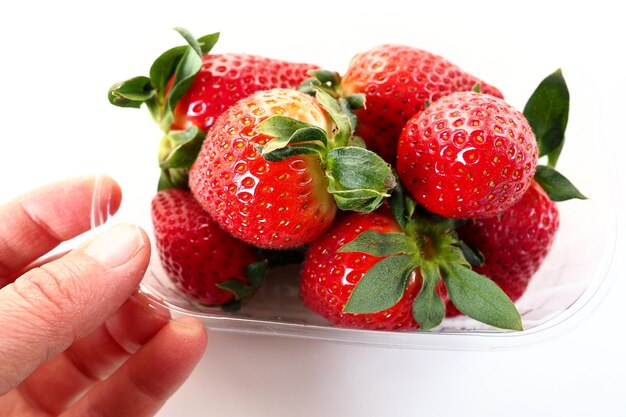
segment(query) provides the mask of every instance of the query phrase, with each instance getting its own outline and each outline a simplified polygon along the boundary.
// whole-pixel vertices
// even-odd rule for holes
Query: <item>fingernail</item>
[[[117,225],[97,236],[91,241],[87,245],[84,249],[84,253],[88,255],[111,268],[123,265],[131,259],[144,245],[144,241],[143,236],[138,227],[130,225]]]

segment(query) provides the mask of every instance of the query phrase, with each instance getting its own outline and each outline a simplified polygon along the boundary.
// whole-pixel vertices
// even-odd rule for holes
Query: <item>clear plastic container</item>
[[[615,165],[604,149],[611,146],[595,127],[601,120],[601,108],[588,99],[594,92],[588,89],[577,97],[574,87],[584,87],[584,79],[568,80],[573,97],[566,143],[558,168],[590,198],[584,201],[574,200],[559,204],[561,225],[549,256],[532,281],[526,293],[516,304],[522,316],[525,331],[516,332],[494,329],[466,317],[447,319],[437,328],[431,331],[397,332],[362,330],[335,327],[306,308],[299,300],[298,266],[290,266],[273,271],[251,302],[235,313],[195,305],[178,292],[164,273],[154,247],[150,266],[141,285],[140,291],[149,295],[156,304],[169,308],[172,316],[196,316],[211,330],[319,339],[368,345],[428,349],[482,349],[513,348],[538,342],[572,328],[599,304],[610,285],[614,268],[619,203],[619,185]],[[150,205],[158,175],[155,158],[158,135],[153,141],[145,140],[145,151],[137,153],[133,171],[140,174],[120,179],[125,193],[122,209],[114,221],[136,223],[151,234]],[[94,226],[102,223],[103,213],[93,212]],[[605,140],[602,156],[598,147],[587,146]],[[148,136],[159,132],[151,131],[144,136]]]

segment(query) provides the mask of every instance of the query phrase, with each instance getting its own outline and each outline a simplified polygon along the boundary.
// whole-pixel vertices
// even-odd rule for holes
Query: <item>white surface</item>
[[[3,135],[0,202],[50,180],[92,172],[106,172],[123,181],[134,172],[132,160],[143,152],[153,153],[160,135],[144,109],[136,112],[114,108],[106,100],[106,91],[113,82],[147,72],[151,60],[167,47],[180,43],[171,27],[183,25],[198,35],[219,30],[223,36],[216,50],[255,53],[297,61],[310,61],[342,72],[354,53],[385,42],[407,43],[436,52],[503,89],[507,97],[526,97],[541,78],[556,68],[583,73],[592,81],[602,118],[592,126],[602,131],[598,137],[613,147],[607,163],[619,163],[622,196],[625,192],[626,170],[620,160],[624,153],[623,102],[626,93],[623,81],[625,29],[612,2],[597,1],[583,7],[569,3],[523,2],[514,10],[500,2],[451,2],[403,7],[403,2],[388,1],[381,3],[360,2],[358,7],[339,6],[339,2],[312,1],[306,9],[291,2],[265,4],[233,2],[232,6],[216,6],[205,0],[197,3],[185,2],[151,2],[139,7],[130,2],[111,1],[105,6],[77,2],[3,3],[0,7],[0,40],[2,47],[0,114]],[[393,350],[274,337],[211,333],[204,359],[189,380],[162,410],[159,416],[354,416],[455,415],[470,416],[626,415],[623,394],[626,390],[626,339],[623,335],[623,295],[626,291],[624,260],[617,260],[612,269],[613,283],[601,305],[577,327],[540,344],[515,350],[474,352],[470,351]],[[575,176],[591,175],[582,162],[570,164],[576,169]],[[621,221],[619,253],[626,253],[624,225]],[[523,107],[523,100],[511,103]]]

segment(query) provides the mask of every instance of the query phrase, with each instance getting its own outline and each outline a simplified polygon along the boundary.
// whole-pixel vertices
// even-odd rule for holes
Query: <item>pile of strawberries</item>
[[[301,299],[309,308],[336,325],[374,329],[432,329],[448,317],[464,314],[494,327],[522,330],[521,318],[514,305],[545,258],[560,224],[556,201],[585,197],[554,168],[562,149],[569,108],[569,94],[560,70],[546,77],[531,96],[522,114],[505,102],[500,91],[439,56],[410,46],[383,45],[354,56],[344,76],[311,65],[242,54],[209,54],[219,34],[196,38],[177,28],[188,44],[165,51],[152,65],[149,76],[136,77],[113,86],[109,92],[110,103],[123,107],[146,106],[165,133],[158,150],[161,175],[151,209],[156,245],[164,270],[180,290],[196,303],[228,309],[239,309],[263,283],[269,267],[301,257]]]

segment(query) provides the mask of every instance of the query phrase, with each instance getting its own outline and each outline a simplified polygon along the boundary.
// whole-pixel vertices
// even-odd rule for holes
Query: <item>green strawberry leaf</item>
[[[339,102],[344,101],[347,108],[351,110],[357,110],[366,108],[366,98],[365,94],[361,93],[357,93],[343,97]]]
[[[310,154],[320,156],[325,154],[326,148],[318,142],[307,142],[278,149],[264,155],[263,154],[264,159],[270,162],[278,162],[293,156]],[[257,147],[257,150],[262,153],[263,149],[262,147]]]
[[[173,119],[173,111],[176,105],[190,87],[193,80],[200,70],[202,66],[202,55],[199,55],[195,49],[190,47],[186,49],[176,67],[173,84],[165,101],[165,110],[161,122],[161,127],[164,131],[168,131]]]
[[[486,324],[505,329],[518,330],[523,329],[520,315],[512,301],[502,290],[499,286],[485,276],[481,275],[462,265],[450,263],[441,266],[444,281],[452,302],[462,313]]]
[[[567,178],[551,167],[539,165],[535,174],[534,179],[539,183],[551,200],[556,202],[565,201],[571,199],[587,199]]]
[[[162,103],[164,101],[163,97],[164,91],[168,82],[174,73],[175,70],[187,47],[185,46],[178,46],[168,50],[159,56],[153,63],[150,69],[149,74],[151,83],[159,96]]]
[[[351,131],[351,135],[355,132],[358,120],[357,116],[354,114],[354,110],[361,109],[365,108],[365,94],[354,94],[349,96],[339,98],[338,101],[341,110],[348,118],[350,123]]]
[[[170,179],[169,174],[167,170],[161,170],[159,180],[158,179],[157,191],[160,191],[168,189],[175,189],[178,188],[174,185],[172,180]]]
[[[351,241],[339,248],[337,252],[343,253],[346,252],[361,252],[370,254],[376,256],[385,256],[397,254],[407,254],[416,252],[417,248],[410,238],[403,233],[381,233],[371,230],[366,230]]]
[[[347,114],[343,111],[337,99],[332,96],[320,88],[316,88],[316,99],[320,104],[328,113],[330,117],[336,125],[337,129],[331,141],[331,147],[342,147],[348,144],[352,135],[352,128],[350,112]]]
[[[392,191],[390,201],[391,209],[395,219],[398,224],[404,229],[408,221],[406,210],[407,208],[405,203],[406,199],[403,187],[400,182],[396,178],[396,186]]]
[[[188,189],[188,173],[199,152],[205,137],[204,133],[197,127],[193,126],[184,131],[171,131],[164,135],[160,143],[158,157],[161,174],[158,186],[158,191],[171,188],[182,189]]]
[[[200,67],[202,54],[207,54],[219,39],[219,33],[210,34],[198,39],[194,39],[189,32],[181,28],[174,29],[187,41],[188,45],[171,48],[159,56],[153,63],[150,69],[149,77],[136,77],[117,84],[110,88],[108,97],[111,104],[121,107],[140,107],[142,103],[146,103],[151,115],[161,126],[164,131],[168,131],[173,118],[171,112],[177,102],[188,88],[199,67],[197,60],[194,56],[189,57],[189,51],[196,56],[200,55]],[[166,87],[172,76],[176,77],[168,97],[164,97]]]
[[[320,142],[322,147],[326,150],[327,137],[325,131],[315,126],[311,126],[296,130],[289,138],[278,138],[269,142],[264,146],[263,151],[266,154],[278,149],[282,148],[289,144],[295,144],[307,142]]]
[[[176,105],[190,87],[195,77],[199,72],[202,66],[203,55],[208,53],[219,39],[219,33],[207,35],[197,40],[187,31],[181,28],[174,29],[189,43],[179,57],[180,50],[175,48],[167,52],[161,63],[157,68],[164,68],[170,72],[169,76],[166,78],[164,72],[155,75],[154,77],[159,86],[164,86],[163,83],[167,83],[171,77],[171,67],[175,65],[175,69],[173,75],[174,79],[170,90],[167,97],[163,98],[164,102],[164,110],[160,121],[161,127],[164,131],[168,131],[173,119],[173,111]],[[153,77],[151,68],[151,78]]]
[[[215,285],[220,288],[228,291],[235,295],[235,299],[239,300],[244,299],[250,296],[252,292],[252,288],[245,283],[235,279],[230,279]]]
[[[459,240],[456,244],[461,250],[463,255],[465,259],[470,265],[475,266],[482,266],[485,261],[485,257],[483,253],[479,250],[466,244],[465,242]]]
[[[162,169],[179,168],[190,168],[197,156],[201,148],[205,135],[198,127],[193,126],[183,131],[169,131],[162,139],[159,151],[159,164]]]
[[[344,190],[342,191],[336,191],[332,192],[335,202],[340,209],[364,213],[368,213],[378,209],[386,197],[378,192],[370,190]]]
[[[302,121],[281,115],[274,115],[259,123],[255,128],[255,131],[266,135],[280,139],[285,140],[291,137],[299,130],[309,128],[315,128],[325,133],[322,129]]]
[[[353,290],[344,308],[344,312],[349,313],[371,313],[381,311],[389,308],[396,304],[403,296],[408,280],[417,263],[411,255],[398,255],[384,258],[373,266],[361,279]]]
[[[348,118],[348,119],[350,126],[350,131],[352,135],[355,132],[358,120],[357,117],[349,106],[349,104],[345,98],[340,98],[338,101],[341,110]]]
[[[261,147],[261,156],[265,156],[275,151],[286,147],[291,144],[298,143],[319,141],[325,149],[327,142],[327,134],[323,129],[301,121],[287,117],[278,115],[274,115],[259,123],[255,129],[258,132],[275,138]]]
[[[203,55],[209,54],[219,39],[220,33],[216,32],[214,33],[205,35],[197,39],[197,43],[199,44],[201,51]]]
[[[259,261],[246,266],[246,277],[248,278],[249,284],[236,279],[230,279],[215,285],[218,286],[217,287],[230,292],[235,296],[235,301],[240,303],[234,305],[238,310],[241,306],[241,303],[247,302],[263,284],[265,280],[267,271],[267,261]],[[229,303],[226,307],[227,311],[233,311]]]
[[[338,87],[341,81],[341,77],[340,77],[339,73],[329,70],[320,69],[316,70],[311,70],[310,74],[323,85],[326,85],[334,89]]]
[[[183,28],[179,27],[175,27],[174,30],[178,32],[186,41],[187,43],[193,50],[196,54],[202,56],[202,51],[200,46],[197,40],[193,37],[189,31]]]
[[[380,206],[385,198],[390,196],[390,192],[396,185],[396,180],[390,167],[380,156],[366,149],[355,147],[341,147],[330,150],[325,158],[326,166],[326,172],[329,182],[328,191],[333,194],[340,210],[371,211]]]
[[[246,275],[252,286],[256,288],[260,287],[264,282],[266,277],[268,266],[268,262],[264,260],[249,264],[246,268]]]
[[[170,49],[162,54],[155,60],[150,69],[150,76],[151,84],[161,97],[164,93],[167,83],[172,76],[180,60],[188,47],[186,46],[179,46]],[[213,33],[194,40],[194,42],[199,48],[202,54],[208,54],[213,47],[217,42],[219,38],[219,33]],[[190,35],[186,30],[180,28],[176,31],[187,40]]]
[[[187,169],[169,168],[171,169],[162,169],[158,183],[158,192],[167,189],[180,189],[187,190],[189,189],[188,182],[188,174],[189,170]]]
[[[412,310],[415,320],[420,324],[420,328],[424,330],[428,330],[440,325],[445,316],[445,306],[436,291],[436,285],[441,281],[440,271],[437,265],[429,262],[425,262],[420,269],[422,277],[422,288],[414,301]]]
[[[155,94],[149,78],[143,76],[139,76],[113,85],[109,90],[108,95],[108,99],[110,103],[119,107],[129,107],[138,108],[144,103],[153,98]]]
[[[565,138],[565,132],[568,120],[569,108],[569,92],[561,70],[559,69],[543,80],[530,97],[524,109],[523,113],[530,125],[536,137],[540,156],[548,155],[550,167],[555,166]]]
[[[341,81],[341,77],[337,72],[321,69],[309,71],[311,78],[306,79],[299,85],[298,90],[304,93],[315,97],[318,89],[324,90],[327,94],[336,99],[339,95],[337,91]]]
[[[317,89],[322,88],[322,86],[320,82],[314,78],[310,78],[301,82],[299,86],[298,85],[298,90],[301,92],[309,95],[315,97]]]
[[[418,206],[415,200],[413,200],[410,196],[406,196],[405,199],[405,207],[406,215],[409,219],[413,218],[418,207]]]

